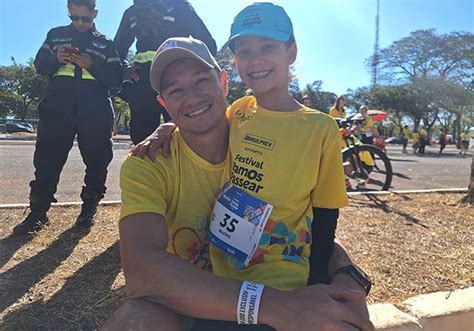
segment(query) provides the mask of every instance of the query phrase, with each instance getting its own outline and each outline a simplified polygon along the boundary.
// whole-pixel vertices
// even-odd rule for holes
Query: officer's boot
[[[83,191],[81,194],[81,198],[84,200],[82,205],[81,212],[76,221],[76,226],[83,228],[89,228],[95,223],[95,219],[97,211],[97,207],[99,202],[103,196],[102,194],[98,194],[88,193]]]
[[[30,212],[26,218],[12,230],[14,234],[28,234],[26,233],[37,231],[49,224],[49,220],[47,214],[51,204],[51,201],[47,202],[47,200],[32,196],[30,196]]]

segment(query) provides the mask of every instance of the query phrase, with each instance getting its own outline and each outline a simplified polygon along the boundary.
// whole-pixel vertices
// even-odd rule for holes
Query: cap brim
[[[202,63],[202,64],[210,69],[215,68],[207,62],[196,54],[184,48],[174,47],[163,51],[158,55],[154,57],[150,70],[150,83],[152,88],[159,94],[161,90],[161,82],[163,73],[168,66],[172,63],[178,60],[188,58],[195,59]]]
[[[267,38],[281,42],[285,42],[289,40],[291,36],[291,33],[282,31],[276,31],[272,30],[255,28],[251,28],[241,32],[231,37],[223,46],[224,48],[229,46],[237,38],[245,36],[258,36]]]

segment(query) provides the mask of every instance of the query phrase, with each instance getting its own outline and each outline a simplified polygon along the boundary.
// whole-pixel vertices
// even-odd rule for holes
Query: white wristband
[[[262,294],[264,289],[264,285],[250,282],[243,281],[238,298],[237,309],[237,318],[238,324],[258,324],[258,315],[260,302]]]

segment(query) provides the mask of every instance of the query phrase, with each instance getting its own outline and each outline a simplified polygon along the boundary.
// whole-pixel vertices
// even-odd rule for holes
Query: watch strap
[[[369,294],[372,284],[371,280],[370,279],[367,274],[358,267],[354,265],[347,265],[337,269],[334,273],[333,278],[338,274],[341,273],[345,273],[351,276],[358,284],[362,286],[367,296]]]

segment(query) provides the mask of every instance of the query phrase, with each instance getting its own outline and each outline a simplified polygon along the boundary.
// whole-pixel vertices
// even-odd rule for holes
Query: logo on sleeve
[[[95,41],[95,39],[92,43],[94,47],[95,47],[99,49],[104,49],[108,46],[107,45],[98,41]]]

